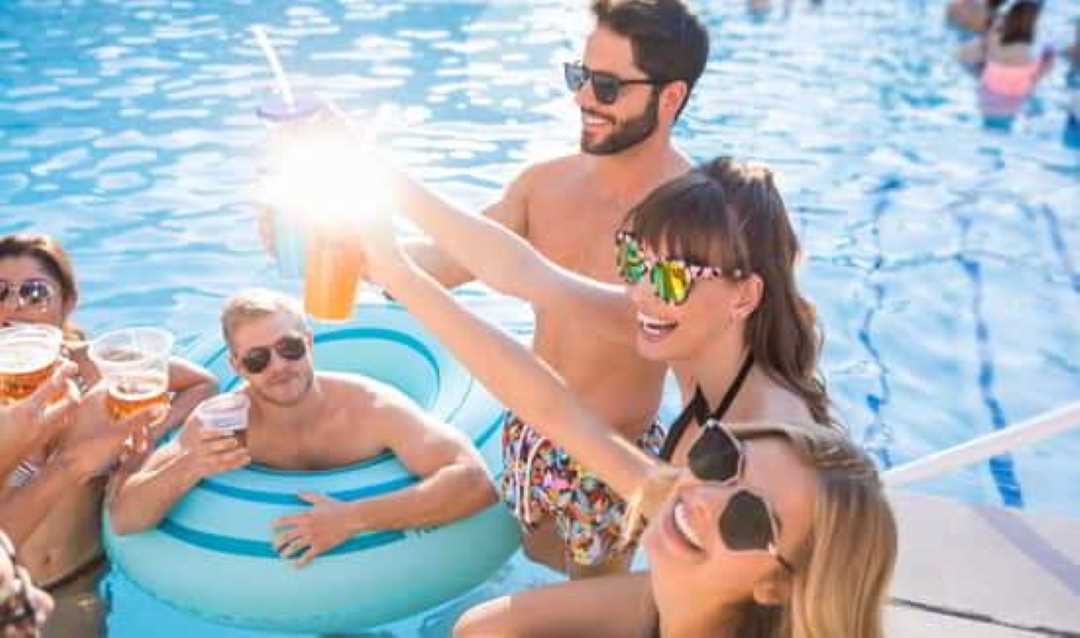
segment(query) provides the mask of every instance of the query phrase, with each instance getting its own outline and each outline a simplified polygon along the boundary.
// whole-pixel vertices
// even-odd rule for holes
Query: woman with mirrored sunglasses
[[[596,578],[516,594],[492,601],[468,612],[459,622],[456,635],[725,636],[881,636],[881,610],[896,551],[895,525],[872,461],[838,429],[813,424],[808,418],[794,426],[769,418],[770,423],[726,426],[709,412],[691,412],[690,419],[701,419],[674,460],[689,472],[647,455],[589,412],[547,367],[516,341],[471,314],[403,255],[396,245],[387,221],[373,220],[364,233],[370,275],[424,322],[506,406],[539,427],[625,498],[640,504],[637,510],[649,521],[641,543],[649,557],[650,573]],[[699,383],[711,391],[716,379],[703,377]],[[633,229],[647,237],[648,226]],[[721,262],[713,268],[734,269]]]
[[[820,340],[813,305],[801,295],[794,276],[800,247],[771,172],[765,167],[718,158],[660,186],[630,210],[621,230],[612,239],[612,274],[623,282],[622,286],[586,278],[550,262],[519,237],[487,219],[462,212],[402,173],[395,177],[404,209],[446,252],[477,277],[495,289],[530,302],[537,313],[574,317],[582,329],[600,338],[632,342],[642,358],[670,364],[679,382],[687,411],[673,424],[662,456],[682,465],[694,436],[683,436],[711,417],[737,420],[774,419],[833,427],[826,390],[817,373]]]
[[[74,419],[79,438],[58,436],[37,453],[21,459],[14,473],[0,477],[0,520],[21,550],[21,556],[36,581],[51,591],[59,607],[45,635],[90,635],[97,631],[104,610],[94,592],[105,565],[100,540],[101,512],[108,473],[71,471],[54,451],[65,446],[87,461],[81,468],[97,465],[97,459],[106,458],[103,468],[113,465],[123,450],[123,437],[112,436],[120,430],[94,400],[75,410]],[[74,268],[68,255],[53,237],[36,234],[0,235],[0,326],[22,323],[48,324],[64,330],[66,354],[78,365],[76,380],[87,395],[99,396],[91,391],[101,377],[86,353],[85,336],[72,320],[79,298]],[[198,403],[216,392],[216,379],[202,367],[174,357],[169,370],[171,410],[151,434],[157,437],[179,424]]]

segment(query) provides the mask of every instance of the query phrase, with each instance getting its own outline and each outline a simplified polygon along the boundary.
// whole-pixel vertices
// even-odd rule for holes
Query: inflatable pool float
[[[302,491],[326,493],[343,500],[363,499],[405,487],[417,481],[391,455],[385,455],[344,468],[312,472],[279,471],[263,466],[253,466],[206,479],[193,489],[154,531],[126,536],[113,535],[106,519],[104,534],[106,549],[114,565],[143,590],[177,608],[215,622],[250,628],[292,632],[348,633],[408,616],[464,593],[487,579],[518,548],[518,528],[500,503],[469,518],[436,528],[364,533],[322,555],[300,570],[278,556],[271,545],[271,520],[307,507],[295,494]],[[314,351],[318,369],[366,374],[399,388],[428,410],[466,433],[480,451],[494,476],[501,471],[500,440],[502,408],[405,310],[395,306],[358,306],[355,321],[316,329]],[[228,366],[225,347],[218,341],[198,347],[193,356],[216,374],[226,390],[239,382]]]

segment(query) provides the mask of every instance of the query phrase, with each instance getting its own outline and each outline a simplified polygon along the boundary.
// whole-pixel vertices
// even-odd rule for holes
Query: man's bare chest
[[[568,269],[604,281],[616,281],[614,238],[615,233],[621,226],[626,214],[626,210],[603,203],[585,201],[581,203],[567,203],[559,209],[550,203],[530,210],[528,236],[530,243],[547,258]]]

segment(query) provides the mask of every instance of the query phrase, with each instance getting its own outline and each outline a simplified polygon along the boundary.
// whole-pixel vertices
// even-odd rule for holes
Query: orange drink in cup
[[[117,421],[156,404],[169,405],[168,368],[169,356],[174,338],[169,332],[155,328],[133,328],[114,331],[103,335],[90,344],[88,354],[100,372],[107,389],[106,408],[113,419]]]
[[[63,336],[62,332],[53,326],[36,324],[25,324],[7,328],[0,329],[0,404],[19,401],[29,396],[43,383],[49,378],[55,365],[59,358]]]
[[[336,235],[324,230],[315,234],[309,241],[305,274],[305,310],[314,318],[325,321],[345,321],[351,317],[358,285],[362,275],[362,257],[357,242],[347,234]]]

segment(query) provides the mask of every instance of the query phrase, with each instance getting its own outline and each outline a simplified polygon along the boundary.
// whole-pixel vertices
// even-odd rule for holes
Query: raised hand
[[[311,509],[298,514],[280,517],[273,522],[273,529],[278,532],[274,540],[274,547],[281,557],[287,560],[291,560],[296,567],[303,567],[309,563],[317,556],[348,540],[353,534],[347,522],[349,504],[317,493],[299,493],[299,498],[312,505]]]
[[[78,483],[83,483],[100,476],[115,464],[126,448],[126,443],[143,435],[151,424],[165,417],[168,408],[161,405],[155,405],[131,415],[119,422],[112,421],[105,407],[106,393],[104,384],[100,384],[88,393],[74,414],[74,423],[60,436],[57,451],[57,459]]]
[[[12,405],[0,405],[0,448],[20,456],[31,453],[34,448],[51,440],[70,423],[72,414],[79,404],[81,396],[72,378],[78,371],[78,366],[65,359],[61,359],[48,380],[40,386],[27,398]]]

